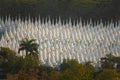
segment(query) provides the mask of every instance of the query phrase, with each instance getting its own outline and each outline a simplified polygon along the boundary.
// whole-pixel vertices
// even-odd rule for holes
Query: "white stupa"
[[[82,24],[81,19],[79,23],[78,20],[76,24],[75,21],[72,26],[71,19],[67,21],[62,23],[60,17],[58,21],[57,19],[55,24],[54,21],[55,20],[47,19],[46,17],[45,22],[43,18],[41,21],[40,17],[33,22],[30,18],[27,20],[23,21],[19,18],[14,21],[9,17],[5,19],[5,22],[1,17],[0,20],[0,31],[5,33],[2,36],[0,41],[1,47],[8,47],[11,49],[16,51],[16,52],[18,56],[19,42],[19,41],[27,37],[30,39],[34,38],[35,40],[36,38],[38,45],[39,43],[39,59],[42,64],[49,65],[53,67],[62,63],[63,59],[74,59],[78,60],[79,63],[82,63],[89,60],[94,62],[95,63],[102,57],[110,53],[117,56],[120,56],[120,22],[117,23],[119,24],[114,26],[114,25],[112,22],[107,25],[103,25],[102,22],[98,22],[96,23],[98,24],[93,26],[93,24],[90,20],[90,22],[86,24]],[[21,51],[20,55],[23,56],[25,56],[25,52],[23,51],[24,52]]]

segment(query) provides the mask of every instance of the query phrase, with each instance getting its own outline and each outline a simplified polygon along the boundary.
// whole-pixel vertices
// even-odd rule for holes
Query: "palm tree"
[[[19,45],[20,47],[18,51],[19,54],[21,50],[25,50],[26,51],[26,55],[33,55],[34,56],[38,54],[38,49],[39,45],[36,43],[34,42],[37,40],[33,39],[29,40],[28,38],[23,39],[25,40],[21,40]]]

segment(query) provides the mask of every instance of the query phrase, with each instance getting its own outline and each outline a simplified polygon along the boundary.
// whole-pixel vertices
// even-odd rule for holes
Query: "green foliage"
[[[20,68],[21,65],[20,62],[18,62],[20,59],[20,57],[17,57],[15,52],[11,50],[8,48],[1,47],[0,50],[0,55],[3,59],[2,63],[1,64],[2,68],[8,72],[12,72],[13,73],[17,72]]]
[[[94,68],[91,61],[87,61],[89,62],[85,62],[85,66],[91,68],[89,69],[94,69]]]
[[[90,64],[93,62],[86,62],[83,64],[78,63],[78,61],[71,59],[73,60],[66,59],[68,60],[63,60],[63,63],[60,65],[58,70],[52,67],[41,65],[39,65],[38,57],[34,57],[30,55],[26,56],[25,58],[18,56],[16,56],[16,53],[8,48],[1,47],[0,50],[0,68],[6,70],[7,74],[7,80],[31,80],[29,79],[38,80],[120,80],[120,73],[118,69],[119,68],[115,69],[114,70],[113,65],[116,63],[120,64],[120,57],[116,57],[110,54],[105,57],[101,58],[102,67],[101,71],[97,72],[96,72],[94,67]]]
[[[8,48],[0,47],[0,56],[1,56],[6,59],[10,60],[10,58],[15,58],[13,57],[17,54],[12,50],[11,50]]]
[[[69,60],[65,61],[64,59],[64,61],[60,66],[60,70],[62,71],[62,75],[61,79],[64,80],[93,80],[93,71],[84,65],[83,64],[79,64],[76,60]]]
[[[119,68],[120,62],[120,57],[118,56],[119,57],[114,56],[111,54],[107,54],[106,57],[102,57],[101,59],[102,69],[113,69],[115,64],[119,65],[115,68],[119,70],[120,70],[120,66]]]
[[[120,80],[120,73],[119,73],[115,70],[109,69],[105,69],[97,75],[95,80]]]
[[[40,72],[39,74],[40,76],[44,75],[45,71],[47,74],[51,74],[49,73],[52,72],[54,69],[52,67],[46,66],[42,66],[42,64],[39,68],[39,72]]]
[[[62,64],[60,66],[60,71],[66,71],[64,70],[72,68],[74,66],[78,66],[78,62],[75,60],[70,60],[66,59],[68,60],[64,59]]]
[[[40,80],[62,80],[60,79],[61,77],[61,73],[53,68],[48,66],[44,66],[42,64],[39,68],[39,73],[38,74],[40,78]]]
[[[22,59],[22,69],[28,69],[36,67],[38,67],[40,63],[39,62],[38,58],[37,57],[27,56],[26,57]]]
[[[88,18],[93,17],[94,19],[98,18],[96,19],[103,18],[110,18],[111,20],[111,17],[116,18],[118,17],[116,16],[120,16],[120,9],[119,0],[0,0],[0,15],[3,16],[10,15],[14,17],[21,15],[23,17],[30,15],[32,17],[38,16],[37,17],[40,15],[45,17],[50,15],[51,16],[54,18],[59,17],[57,16],[61,16],[63,20],[64,19],[65,19],[71,16],[73,20],[74,19],[79,18],[80,16],[85,19]]]
[[[39,80],[38,71],[39,70],[35,68],[31,68],[31,69],[26,70],[28,71],[24,70],[20,70],[18,73],[14,74],[7,74],[7,80],[32,80],[30,79],[35,80]]]
[[[26,38],[25,39],[20,41],[20,47],[18,51],[19,54],[21,50],[25,50],[26,51],[26,55],[30,55],[37,56],[38,52],[38,47],[40,46],[36,43],[34,42],[37,40],[33,39],[29,40],[30,39]]]
[[[102,69],[113,69],[113,67],[114,63],[110,61],[107,60],[102,62],[101,61],[101,65]]]
[[[37,67],[39,66],[39,62],[37,57],[27,56],[25,58],[18,56],[16,56],[16,53],[8,48],[5,48],[1,47],[0,49],[0,53],[1,59],[4,59],[2,60],[1,61],[1,67],[5,70],[10,73],[16,73],[20,70],[23,69],[27,69]]]
[[[52,71],[50,74],[49,80],[62,80],[60,79],[61,77],[61,73],[57,71]]]

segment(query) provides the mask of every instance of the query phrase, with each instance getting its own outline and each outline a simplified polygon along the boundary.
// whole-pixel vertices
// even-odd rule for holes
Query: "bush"
[[[119,74],[116,70],[110,69],[105,69],[97,75],[95,80],[120,80],[120,72]]]
[[[61,77],[61,73],[57,71],[52,71],[50,74],[49,80],[62,80],[60,79]]]
[[[30,55],[28,56],[26,56],[26,57],[22,59],[22,69],[28,69],[32,68],[40,66],[39,65],[39,61],[37,57],[34,57]]]
[[[7,74],[7,80],[32,80],[30,79],[35,80],[39,80],[38,72],[38,68],[34,69],[36,68],[30,68],[32,69],[25,70],[21,70],[16,74]]]
[[[15,73],[20,70],[20,69],[22,65],[20,61],[21,60],[20,57],[16,56],[16,53],[12,50],[11,50],[8,48],[1,47],[0,50],[0,55],[3,60],[2,59],[1,66],[6,72]]]
[[[0,51],[0,55],[2,60],[0,61],[2,61],[1,64],[2,62],[1,66],[5,71],[6,69],[6,72],[12,73],[16,73],[21,70],[24,69],[25,70],[26,69],[35,68],[33,67],[38,67],[39,66],[39,62],[37,57],[30,56],[26,56],[25,58],[18,56],[16,56],[16,53],[8,48],[4,48],[2,47]]]
[[[93,72],[94,74],[93,70],[89,69],[90,68],[85,66],[85,65],[77,63],[79,62],[75,60],[66,60],[68,61],[64,60],[62,64],[60,65],[60,69],[62,72],[61,80],[93,80]]]
[[[39,73],[38,73],[40,77],[40,79],[44,80],[48,80],[51,72],[54,71],[54,68],[46,66],[40,66],[39,69]]]

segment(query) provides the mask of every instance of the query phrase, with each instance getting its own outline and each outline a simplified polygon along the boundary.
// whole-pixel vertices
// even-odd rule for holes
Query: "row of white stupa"
[[[120,56],[120,23],[117,23],[119,24],[114,26],[114,25],[112,22],[107,25],[102,26],[104,25],[101,23],[99,23],[93,26],[93,23],[88,23],[85,25],[82,24],[81,21],[77,23],[72,25],[71,20],[68,21],[70,22],[62,23],[60,19],[59,19],[57,23],[52,23],[52,21],[50,19],[45,21],[41,21],[41,19],[39,19],[34,22],[33,23],[30,19],[28,20],[22,21],[20,18],[13,21],[10,17],[3,21],[0,17],[0,31],[3,31],[4,33],[0,41],[0,46],[5,47],[9,47],[9,48],[18,52],[19,45],[19,41],[27,37],[30,39],[36,39],[38,44],[39,44],[39,60],[40,60],[42,64],[44,64],[52,66],[59,65],[61,62],[62,64],[63,59],[75,59],[79,61],[79,63],[85,62],[87,61],[91,61],[95,63],[97,63],[102,56],[103,58],[106,54],[110,54],[110,53],[117,56]],[[25,51],[21,51],[20,55],[25,56]]]

